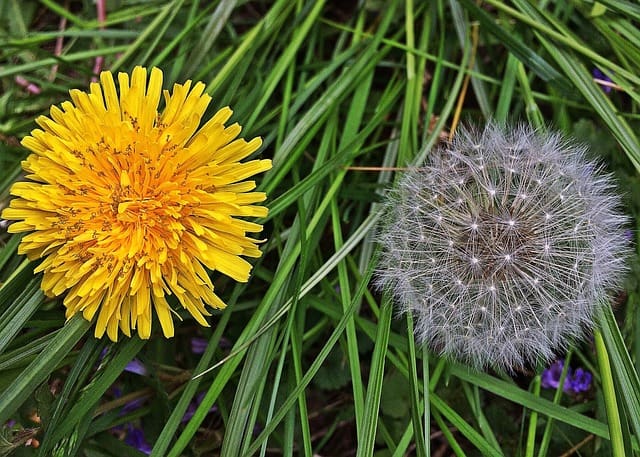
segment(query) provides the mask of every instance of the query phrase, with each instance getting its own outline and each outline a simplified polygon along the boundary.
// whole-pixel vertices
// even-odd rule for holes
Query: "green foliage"
[[[155,456],[335,455],[390,456],[415,455],[560,455],[575,446],[584,457],[637,452],[640,432],[640,384],[635,367],[639,359],[640,260],[633,259],[627,287],[618,294],[614,313],[603,316],[597,352],[588,344],[576,346],[573,358],[594,372],[594,385],[583,397],[530,387],[541,366],[511,378],[495,373],[478,373],[427,353],[412,341],[412,319],[393,319],[393,304],[370,286],[376,247],[372,241],[384,192],[406,166],[421,163],[434,145],[450,133],[458,105],[462,121],[519,120],[550,125],[587,143],[617,180],[635,233],[640,209],[638,110],[640,99],[640,8],[633,1],[615,0],[593,2],[468,0],[334,2],[297,0],[210,2],[200,0],[106,1],[106,23],[98,23],[95,1],[76,2],[0,0],[0,209],[8,204],[10,185],[22,176],[20,162],[28,153],[18,142],[35,127],[34,119],[68,98],[68,89],[87,89],[98,56],[107,70],[129,71],[136,65],[161,67],[166,86],[189,79],[204,81],[213,100],[210,112],[229,104],[246,137],[261,135],[265,143],[258,155],[273,159],[274,168],[257,183],[268,195],[263,250],[248,284],[237,284],[214,273],[212,280],[229,307],[210,317],[211,329],[202,329],[189,318],[177,324],[175,339],[167,340],[157,333],[147,342],[134,338],[113,344],[93,339],[91,325],[78,316],[65,322],[61,298],[44,298],[32,264],[16,253],[20,237],[6,233],[6,223],[0,220],[0,425],[0,456],[144,456],[124,441],[141,429]],[[615,89],[608,93],[592,79],[596,66],[612,79]],[[145,364],[146,376],[125,370],[134,358]],[[204,353],[190,351],[192,336],[205,340]]]

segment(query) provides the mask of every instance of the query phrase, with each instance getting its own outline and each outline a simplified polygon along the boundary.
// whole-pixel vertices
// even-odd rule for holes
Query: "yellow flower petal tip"
[[[266,215],[266,207],[253,205],[265,200],[265,194],[252,191],[256,184],[245,179],[272,168],[269,160],[241,161],[259,149],[262,139],[243,140],[237,124],[225,126],[232,113],[226,106],[206,122],[200,122],[211,99],[201,83],[174,84],[171,92],[162,90],[162,70],[136,67],[130,76],[120,72],[116,82],[111,72],[103,72],[88,92],[71,90],[71,101],[50,109],[50,117],[38,117],[38,126],[21,143],[33,153],[22,163],[30,181],[15,183],[10,191],[15,197],[1,217],[13,221],[9,232],[29,232],[21,241],[20,252],[43,261],[36,270],[43,272],[42,289],[49,296],[65,295],[66,318],[80,313],[88,320],[96,319],[95,335],[116,341],[120,330],[127,337],[136,329],[140,338],[149,338],[154,314],[166,337],[174,336],[173,310],[165,297],[171,294],[200,324],[208,325],[204,317],[210,315],[205,306],[220,309],[226,305],[214,292],[207,270],[218,271],[238,281],[247,281],[252,266],[241,256],[260,256],[256,240],[246,235],[262,227],[239,218]],[[164,95],[164,109],[159,113],[160,96]]]

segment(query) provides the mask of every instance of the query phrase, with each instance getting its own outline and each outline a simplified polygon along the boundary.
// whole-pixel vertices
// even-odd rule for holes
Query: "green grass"
[[[77,316],[66,322],[61,300],[44,298],[31,264],[16,254],[19,239],[0,224],[0,425],[11,419],[17,425],[2,428],[0,456],[105,456],[142,455],[122,441],[128,427],[142,428],[154,456],[343,455],[372,456],[557,456],[575,447],[584,456],[630,456],[637,452],[640,433],[640,381],[635,368],[640,354],[640,336],[637,332],[640,261],[632,259],[632,271],[614,309],[601,317],[594,344],[578,341],[571,349],[571,364],[593,370],[594,382],[588,393],[578,396],[540,387],[541,368],[511,377],[495,373],[478,373],[429,353],[413,341],[413,319],[395,317],[392,300],[370,286],[377,255],[373,240],[383,194],[405,167],[422,163],[436,144],[460,122],[523,120],[537,126],[551,126],[588,143],[619,181],[633,230],[640,210],[640,144],[638,140],[640,89],[640,7],[629,1],[432,0],[343,2],[333,1],[107,1],[107,21],[98,22],[94,2],[0,1],[0,208],[9,203],[9,186],[20,177],[20,162],[28,153],[18,142],[35,127],[34,119],[67,99],[69,88],[87,89],[96,57],[104,57],[104,69],[127,72],[137,65],[161,67],[167,88],[189,79],[204,81],[213,100],[208,114],[229,104],[246,137],[263,136],[260,157],[273,159],[273,169],[257,180],[268,196],[263,249],[248,284],[236,284],[214,272],[215,288],[229,306],[210,318],[211,328],[201,328],[190,318],[176,324],[176,338],[126,339],[115,344],[94,339],[92,326]],[[618,86],[608,94],[592,78],[597,66]],[[144,377],[124,370],[134,357],[146,365]],[[189,350],[193,335],[209,342],[202,355]],[[38,86],[39,93],[31,93],[16,77]],[[61,55],[54,55],[56,40],[62,40]],[[32,436],[40,446],[24,444]],[[124,406],[137,398],[139,407]]]

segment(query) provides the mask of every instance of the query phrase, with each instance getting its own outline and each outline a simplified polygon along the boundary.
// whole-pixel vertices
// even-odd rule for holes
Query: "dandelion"
[[[619,285],[629,250],[623,225],[627,219],[617,211],[621,200],[613,192],[612,179],[601,172],[599,166],[585,158],[585,147],[571,143],[557,134],[538,132],[529,127],[503,128],[491,124],[482,131],[462,130],[451,144],[434,153],[426,166],[408,172],[389,195],[386,205],[387,217],[378,235],[382,248],[381,262],[377,274],[377,284],[391,292],[401,312],[415,314],[417,339],[438,353],[482,369],[490,366],[509,371],[553,359],[556,352],[564,348],[594,325],[594,317],[608,302],[608,292]]]
[[[73,89],[68,100],[35,121],[41,126],[21,141],[32,153],[22,164],[29,181],[15,183],[10,191],[15,197],[1,217],[15,221],[8,229],[10,233],[31,232],[22,238],[19,250],[31,259],[43,259],[34,271],[43,273],[42,288],[49,297],[65,294],[64,303],[67,319],[79,312],[89,321],[97,315],[94,335],[117,341],[119,329],[128,337],[135,328],[141,338],[150,338],[153,310],[166,337],[174,336],[172,309],[166,297],[172,295],[202,325],[207,326],[208,306],[219,310],[226,305],[216,294],[206,269],[220,272],[242,283],[248,280],[251,266],[243,257],[260,257],[257,241],[246,234],[261,232],[262,226],[237,217],[265,217],[268,208],[254,205],[265,200],[265,193],[253,192],[256,183],[244,179],[272,168],[269,159],[240,162],[260,148],[261,139],[237,139],[242,128],[237,124],[225,126],[233,111],[224,107],[200,127],[201,119],[211,99],[202,83],[174,84],[172,92],[162,90],[162,71],[153,67],[147,82],[147,70],[137,66],[131,74],[118,74],[119,94],[111,72],[101,72],[100,83],[91,83],[89,94]],[[161,93],[164,97],[164,110],[158,111]]]

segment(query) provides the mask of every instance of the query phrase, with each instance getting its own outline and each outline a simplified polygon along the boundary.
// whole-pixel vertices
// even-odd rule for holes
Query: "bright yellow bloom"
[[[236,216],[265,217],[268,208],[252,205],[266,200],[265,193],[253,192],[256,183],[244,179],[271,168],[271,160],[240,161],[261,147],[261,139],[236,139],[242,128],[237,124],[223,126],[233,113],[228,107],[221,109],[198,130],[201,119],[211,99],[202,83],[174,85],[172,93],[162,90],[162,71],[152,68],[147,85],[147,70],[137,66],[130,77],[123,73],[118,74],[119,96],[111,72],[102,72],[99,83],[91,84],[89,93],[71,90],[71,100],[50,109],[51,118],[40,116],[36,121],[42,129],[35,129],[21,143],[33,152],[22,164],[30,181],[14,183],[10,193],[16,197],[2,213],[3,218],[16,221],[9,228],[10,233],[33,232],[23,237],[19,250],[31,259],[44,258],[35,272],[43,272],[42,288],[49,297],[67,293],[64,301],[67,319],[80,311],[88,321],[97,316],[95,335],[117,341],[119,327],[128,337],[135,328],[142,339],[151,336],[152,305],[166,338],[174,335],[172,311],[165,296],[173,294],[184,308],[202,325],[208,326],[206,305],[219,309],[226,306],[213,291],[213,285],[204,267],[218,271],[240,282],[248,281],[251,265],[239,256],[260,257],[257,241],[246,235],[262,231],[261,225],[241,220]],[[165,101],[164,112],[157,112],[161,92]]]

